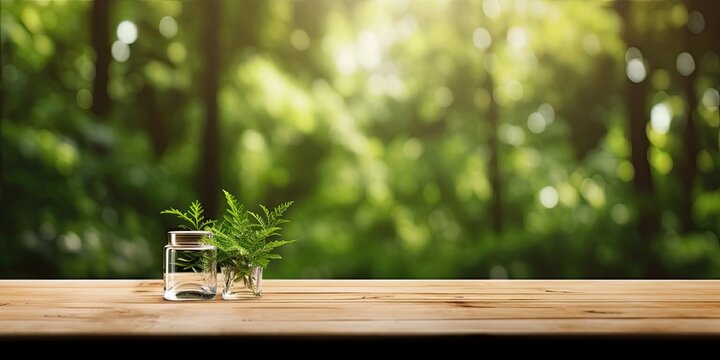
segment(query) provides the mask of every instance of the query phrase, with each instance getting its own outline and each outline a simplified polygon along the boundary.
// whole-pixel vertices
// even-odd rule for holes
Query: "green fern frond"
[[[180,228],[188,230],[195,230],[199,231],[213,225],[216,221],[212,220],[206,220],[203,214],[204,210],[200,202],[197,200],[191,203],[187,211],[183,212],[177,209],[172,208],[161,211],[161,214],[167,214],[174,215],[182,221],[189,223],[191,225],[181,224],[179,226]]]
[[[239,202],[236,197],[224,189],[223,191],[227,206],[226,213],[220,222],[214,224],[211,229],[214,235],[211,241],[219,250],[218,260],[219,266],[233,266],[240,273],[247,272],[249,268],[257,266],[266,267],[272,259],[281,259],[280,255],[271,252],[276,248],[294,242],[294,240],[283,240],[267,241],[273,237],[279,237],[281,229],[280,225],[289,222],[282,217],[293,202],[286,202],[270,210],[261,204],[262,215],[245,209]]]

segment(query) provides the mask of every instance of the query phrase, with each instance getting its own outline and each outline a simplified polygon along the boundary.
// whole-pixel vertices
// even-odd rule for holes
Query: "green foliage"
[[[204,214],[204,210],[201,204],[198,200],[194,200],[190,205],[187,211],[183,212],[177,209],[172,208],[161,211],[161,214],[165,214],[176,215],[177,218],[188,223],[190,225],[180,224],[179,227],[188,230],[193,230],[198,231],[205,230],[215,222],[215,220],[205,220]]]
[[[280,236],[281,225],[288,222],[283,215],[293,202],[285,202],[270,211],[262,204],[263,215],[259,215],[245,209],[230,192],[223,190],[227,205],[227,211],[222,220],[211,228],[214,237],[208,239],[208,243],[218,248],[218,266],[229,266],[235,268],[237,272],[244,273],[253,267],[267,267],[270,261],[274,259],[281,259],[280,255],[272,251],[279,247],[293,242],[296,240],[280,240],[268,241],[268,239]]]
[[[290,278],[573,278],[622,278],[647,276],[640,260],[655,257],[663,277],[707,278],[720,276],[720,154],[718,150],[718,19],[717,1],[501,1],[493,13],[481,0],[431,1],[225,1],[220,1],[217,111],[220,130],[220,184],[240,195],[238,203],[274,203],[295,198],[292,223],[283,224],[283,234],[304,241],[282,249],[286,259],[268,269],[267,276]],[[196,199],[202,158],[206,64],[202,55],[206,6],[200,1],[111,2],[109,44],[118,41],[116,26],[125,19],[137,25],[138,35],[125,61],[111,59],[108,87],[111,103],[108,115],[93,115],[96,52],[91,46],[91,1],[3,1],[1,14],[0,181],[4,207],[0,240],[0,278],[160,278],[164,230],[175,226],[175,219],[157,213],[157,204],[186,204]],[[669,126],[660,132],[647,125],[654,189],[652,195],[636,192],[625,95],[628,46],[622,39],[623,28],[635,30],[647,76],[642,85],[647,104],[645,121],[654,105],[665,104],[671,110]],[[692,78],[699,103],[695,111],[697,166],[692,187],[678,180],[692,170],[692,158],[684,154],[688,106],[683,84]],[[644,201],[658,212],[653,236],[645,239],[637,232]],[[495,193],[489,169],[496,153],[503,210],[493,215],[489,206]],[[691,195],[693,227],[680,227],[679,199]],[[263,230],[256,217],[241,209],[236,222],[248,232]],[[678,53],[691,53],[695,63],[691,78],[677,72]],[[618,15],[615,4],[630,4],[629,28]],[[486,114],[496,104],[499,125],[495,132]],[[189,211],[179,212],[193,221],[181,220],[188,229],[201,227]],[[491,217],[502,216],[504,231],[492,231]],[[697,33],[687,31],[698,24],[698,10],[704,27]],[[219,209],[205,208],[207,218]]]
[[[182,255],[177,257],[175,261],[176,266],[180,267],[183,271],[190,270],[194,272],[207,272],[213,262],[214,256],[211,252],[203,251],[185,251]]]

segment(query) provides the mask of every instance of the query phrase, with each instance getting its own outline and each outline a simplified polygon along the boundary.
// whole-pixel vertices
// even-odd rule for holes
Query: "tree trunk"
[[[694,222],[692,217],[693,197],[693,190],[697,168],[696,161],[698,153],[698,139],[694,113],[697,106],[698,100],[694,90],[694,86],[697,70],[683,79],[683,90],[686,98],[685,115],[685,128],[683,134],[684,155],[680,175],[681,179],[680,212],[680,220],[683,231],[687,233],[694,229]]]
[[[140,108],[144,116],[143,123],[148,134],[154,153],[157,157],[161,156],[165,151],[168,145],[169,137],[166,120],[168,110],[163,108],[158,100],[158,96],[154,87],[150,84],[145,84],[141,90],[136,94],[136,103]]]
[[[91,43],[96,56],[95,63],[95,76],[93,82],[91,112],[98,116],[106,116],[109,110],[109,98],[107,88],[108,86],[110,58],[111,55],[110,50],[109,21],[111,0],[94,0],[91,13],[90,25]]]
[[[698,131],[694,114],[698,104],[698,99],[694,89],[696,76],[699,71],[698,67],[701,61],[696,61],[696,69],[688,76],[681,76],[682,87],[685,97],[686,102],[685,111],[685,127],[682,135],[683,141],[683,157],[680,168],[680,178],[681,184],[679,206],[679,215],[681,227],[683,232],[688,233],[694,229],[694,222],[692,217],[693,197],[693,191],[697,168],[696,160],[699,150],[698,143],[699,139],[697,135]],[[684,35],[686,50],[694,59],[698,59],[695,53],[693,43],[693,33],[685,26]],[[689,10],[693,9],[692,3],[688,1],[685,3]]]
[[[489,178],[492,192],[489,212],[492,220],[493,229],[496,233],[500,233],[503,228],[502,205],[502,185],[499,167],[499,152],[498,135],[499,121],[498,108],[495,97],[494,90],[494,80],[492,72],[488,71],[486,84],[490,99],[490,103],[486,113],[487,119],[490,125],[490,134],[488,139],[489,153]]]
[[[648,87],[646,79],[636,84],[626,77],[625,82],[625,94],[624,98],[627,118],[629,125],[629,134],[631,153],[631,160],[635,173],[633,180],[633,184],[637,194],[638,230],[641,239],[641,243],[634,247],[632,254],[635,259],[642,262],[645,276],[653,278],[659,276],[659,271],[653,251],[653,239],[657,226],[657,216],[655,208],[654,186],[648,157],[649,141],[646,131],[649,116],[647,102]],[[629,9],[630,3],[623,1],[616,2],[617,10],[623,21],[622,37],[627,47],[634,47],[641,48],[640,41],[637,41],[632,25],[632,20]]]
[[[635,84],[628,79],[626,82],[625,97],[626,112],[629,124],[629,133],[631,152],[631,162],[635,171],[633,183],[638,195],[640,203],[639,210],[639,232],[646,244],[650,244],[655,225],[655,215],[653,210],[654,202],[654,186],[648,157],[649,143],[646,132],[647,124],[647,84],[644,82]]]
[[[220,4],[219,0],[210,0],[205,2],[205,32],[202,38],[202,51],[204,55],[205,76],[202,90],[205,107],[205,123],[201,145],[201,155],[199,167],[200,175],[199,180],[199,192],[200,198],[206,209],[208,217],[215,218],[218,211],[218,198],[220,171],[220,146],[217,95],[219,72],[219,38]]]

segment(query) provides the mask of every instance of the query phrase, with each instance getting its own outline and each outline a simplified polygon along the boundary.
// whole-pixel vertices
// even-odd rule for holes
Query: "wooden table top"
[[[265,280],[262,299],[230,301],[220,300],[173,302],[162,299],[162,280],[0,280],[0,335],[286,335],[370,335],[451,335],[455,334],[580,335],[590,334],[681,335],[689,334],[720,335],[720,280],[363,280]]]

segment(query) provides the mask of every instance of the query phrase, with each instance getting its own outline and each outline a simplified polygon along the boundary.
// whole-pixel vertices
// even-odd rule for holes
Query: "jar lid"
[[[212,237],[212,233],[209,231],[168,231],[168,244],[175,245],[195,245],[202,244],[202,240],[206,238]]]

